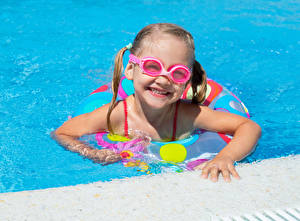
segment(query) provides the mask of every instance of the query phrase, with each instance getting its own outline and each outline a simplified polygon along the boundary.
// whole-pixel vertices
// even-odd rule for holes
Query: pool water
[[[59,127],[76,108],[81,100],[93,90],[109,80],[114,56],[119,49],[132,41],[136,33],[147,24],[159,22],[169,22],[181,25],[193,34],[196,44],[196,56],[205,69],[209,77],[224,85],[235,93],[247,106],[253,120],[260,124],[263,131],[263,135],[255,152],[242,162],[250,162],[271,158],[300,154],[300,72],[300,50],[299,1],[290,0],[256,1],[214,1],[208,0],[200,1],[190,0],[186,1],[150,0],[138,1],[62,0],[27,0],[23,1],[5,0],[0,2],[0,163],[0,192],[8,192],[65,186],[135,176],[145,174],[133,168],[125,168],[120,164],[101,166],[70,152],[65,150],[50,139],[50,132]]]

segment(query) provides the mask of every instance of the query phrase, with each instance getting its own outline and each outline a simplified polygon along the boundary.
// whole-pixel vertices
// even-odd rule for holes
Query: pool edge
[[[259,163],[238,165],[237,169],[243,179],[239,181],[235,180],[228,184],[221,179],[217,184],[200,178],[199,172],[173,173],[150,176],[133,177],[109,182],[98,182],[65,187],[38,190],[7,193],[0,194],[0,220],[7,220],[117,220],[189,220],[193,219],[200,220],[218,220],[224,217],[256,213],[260,211],[293,208],[300,208],[300,155],[281,158],[264,160]]]

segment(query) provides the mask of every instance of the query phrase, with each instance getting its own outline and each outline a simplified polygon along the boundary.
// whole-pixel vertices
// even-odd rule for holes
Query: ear
[[[133,75],[134,65],[132,63],[128,63],[126,67],[124,72],[125,76],[128,80],[133,80]]]

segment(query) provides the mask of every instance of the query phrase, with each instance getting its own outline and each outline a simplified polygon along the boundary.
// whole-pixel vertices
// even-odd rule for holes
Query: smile
[[[150,90],[151,94],[157,97],[165,97],[169,95],[170,93],[166,91],[157,89],[155,88],[147,88]]]

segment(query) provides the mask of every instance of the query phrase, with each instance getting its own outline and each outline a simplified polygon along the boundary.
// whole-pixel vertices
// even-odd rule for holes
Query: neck
[[[152,126],[156,128],[161,127],[163,122],[170,120],[170,116],[172,119],[174,114],[175,108],[176,103],[173,103],[162,108],[156,109],[155,109],[151,107],[147,104],[143,102],[139,102],[141,101],[135,97],[133,103],[134,110],[138,115],[139,117],[147,122],[149,122]]]

